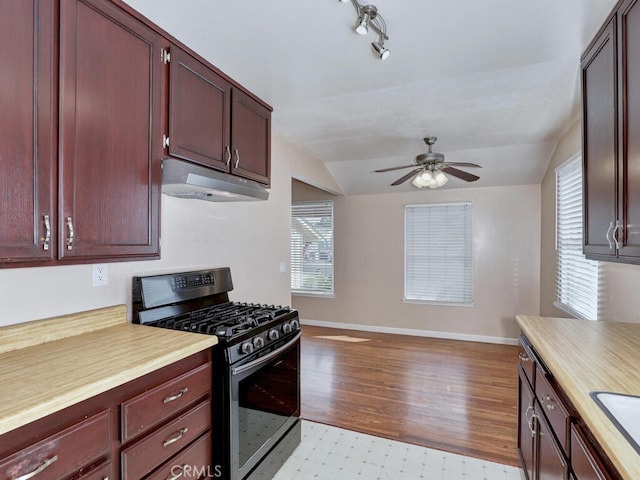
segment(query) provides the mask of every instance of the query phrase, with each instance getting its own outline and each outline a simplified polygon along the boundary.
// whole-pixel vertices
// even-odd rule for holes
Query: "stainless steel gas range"
[[[220,343],[213,350],[214,365],[213,384],[213,459],[221,478],[232,480],[257,479],[270,479],[300,442],[300,327],[298,312],[288,307],[231,302],[227,294],[233,289],[230,268],[213,269],[133,278],[133,322],[150,326],[217,335]]]

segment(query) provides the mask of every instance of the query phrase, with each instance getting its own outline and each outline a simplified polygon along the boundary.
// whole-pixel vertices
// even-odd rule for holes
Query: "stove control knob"
[[[290,323],[293,330],[296,331],[300,329],[300,324],[298,320],[294,319],[293,321],[292,319]]]
[[[253,339],[253,346],[257,349],[259,349],[263,347],[264,345],[264,339],[261,337],[257,337]]]
[[[249,342],[244,342],[241,346],[241,352],[244,354],[250,354],[253,352],[254,348],[254,346]]]
[[[268,332],[267,336],[270,341],[274,341],[279,339],[279,333],[276,329],[272,329]]]
[[[292,326],[290,322],[285,322],[282,326],[282,330],[284,334],[287,334],[292,332]]]

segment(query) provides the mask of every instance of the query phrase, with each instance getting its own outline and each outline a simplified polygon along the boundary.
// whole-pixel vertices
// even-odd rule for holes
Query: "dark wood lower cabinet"
[[[518,402],[518,450],[520,461],[526,480],[619,480],[618,476],[608,460],[602,456],[599,449],[588,437],[579,425],[580,417],[568,401],[562,390],[526,338],[521,335],[520,344],[521,351],[518,380],[519,389]]]
[[[153,478],[179,478],[179,472],[186,478],[199,478],[212,471],[211,424],[211,356],[209,351],[203,351],[101,394],[0,436],[0,479],[18,478],[33,473],[33,478],[51,479],[102,480],[109,478],[136,480],[151,474]],[[133,399],[145,411],[158,411],[155,404],[160,403],[162,412],[158,412],[158,419],[138,416],[133,420],[143,420],[143,425],[132,440],[127,440],[125,435],[126,415],[123,405],[130,404]],[[198,475],[190,477],[179,469],[188,464],[191,474],[197,470]]]
[[[567,460],[559,445],[551,428],[544,415],[537,413],[536,418],[538,428],[537,429],[537,480],[566,480],[568,468]]]
[[[524,370],[519,366],[519,372],[518,383],[519,387],[518,404],[518,432],[517,447],[521,465],[525,473],[526,480],[534,480],[534,450],[535,428],[534,406],[535,404],[534,395]]]
[[[578,425],[571,425],[571,460],[572,474],[570,478],[573,480],[606,480],[610,477],[605,473],[606,469],[599,458],[597,454],[591,446]]]

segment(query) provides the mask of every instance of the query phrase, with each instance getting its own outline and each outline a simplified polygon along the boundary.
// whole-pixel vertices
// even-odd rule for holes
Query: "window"
[[[472,266],[472,203],[455,203],[450,204],[411,205],[405,206],[405,289],[404,296],[406,301],[414,301],[458,305],[473,305]]]
[[[597,320],[598,296],[597,288],[598,280],[598,262],[587,260],[582,253],[583,244],[582,225],[582,161],[580,156],[576,156],[556,168],[556,219],[557,295],[555,305],[568,313],[581,318],[592,320]]]
[[[324,201],[322,202],[307,202],[293,203],[292,208],[291,251],[291,285],[292,293],[316,295],[334,295],[333,284],[333,201]]]

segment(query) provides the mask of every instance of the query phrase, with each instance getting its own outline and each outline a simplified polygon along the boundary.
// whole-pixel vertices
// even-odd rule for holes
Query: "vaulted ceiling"
[[[580,115],[579,57],[615,4],[615,0],[374,0],[387,25],[389,56],[384,62],[375,57],[370,43],[378,39],[372,32],[365,37],[353,33],[356,13],[351,3],[331,0],[125,0],[131,5],[274,107],[273,131],[324,162],[346,194],[389,192],[414,189],[409,182],[396,188],[388,185],[405,172],[372,173],[373,169],[410,164],[427,149],[422,139],[430,134],[439,137],[434,150],[445,154],[448,161],[478,163],[484,168],[472,170],[482,178],[470,185],[454,177],[444,188],[535,184],[540,183],[558,139]]]

